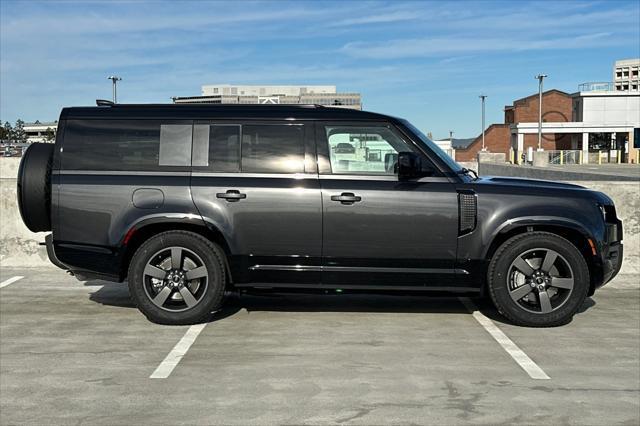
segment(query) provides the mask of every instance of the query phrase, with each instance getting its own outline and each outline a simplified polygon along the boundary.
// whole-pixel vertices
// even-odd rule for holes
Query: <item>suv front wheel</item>
[[[129,291],[136,305],[150,321],[162,324],[180,325],[198,323],[206,320],[209,315],[220,307],[225,290],[224,254],[217,245],[195,233],[184,231],[168,231],[157,235],[144,242],[135,253],[131,261],[128,274]]]
[[[516,324],[537,327],[545,327],[561,325],[569,322],[584,302],[589,289],[589,271],[583,255],[571,242],[555,234],[544,232],[531,232],[512,237],[500,246],[491,260],[488,271],[488,287],[491,298],[500,313]]]

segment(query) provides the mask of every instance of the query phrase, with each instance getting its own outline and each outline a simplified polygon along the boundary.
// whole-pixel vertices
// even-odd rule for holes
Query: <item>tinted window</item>
[[[69,120],[65,128],[62,158],[62,167],[67,170],[132,171],[184,170],[190,163],[191,141],[191,125],[184,122],[167,123],[154,120]],[[161,149],[161,135],[163,140]]]
[[[304,143],[304,130],[302,125],[242,125],[242,172],[249,173],[303,173],[305,148]]]
[[[230,125],[232,124],[208,125],[195,124],[194,128],[193,159],[192,165],[196,167],[205,167],[209,170],[215,172],[238,172],[240,167],[240,125]]]
[[[210,160],[213,164],[213,170],[221,172],[239,172],[240,140],[240,126],[234,125],[215,125],[210,127],[209,132],[210,156]]]

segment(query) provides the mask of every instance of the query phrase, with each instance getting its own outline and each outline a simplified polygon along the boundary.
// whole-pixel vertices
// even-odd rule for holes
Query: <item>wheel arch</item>
[[[231,269],[228,260],[231,254],[230,247],[226,238],[218,228],[211,224],[206,224],[200,219],[195,220],[188,218],[179,219],[177,218],[166,218],[162,220],[155,218],[149,220],[140,222],[130,228],[124,236],[121,242],[122,251],[121,258],[121,275],[120,280],[123,281],[127,278],[128,271],[131,260],[137,249],[146,241],[153,236],[166,231],[180,230],[193,232],[204,237],[220,246],[224,252],[225,256],[225,268],[228,282],[232,283]]]
[[[602,280],[602,268],[597,261],[598,257],[596,252],[595,256],[589,240],[594,241],[593,236],[581,225],[575,222],[559,218],[552,220],[526,220],[508,223],[503,226],[499,231],[495,233],[485,253],[485,259],[489,262],[499,247],[505,242],[514,236],[530,232],[540,231],[547,232],[557,235],[567,240],[576,247],[585,259],[589,269],[590,282],[589,297],[593,294],[597,285],[598,280]],[[487,286],[487,280],[484,280],[484,286]]]

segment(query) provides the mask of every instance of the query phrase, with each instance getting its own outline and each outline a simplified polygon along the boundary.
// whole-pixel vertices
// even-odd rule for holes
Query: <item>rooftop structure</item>
[[[339,107],[358,110],[362,109],[361,94],[351,92],[337,92],[336,86],[329,85],[319,86],[299,86],[285,85],[281,86],[265,85],[237,85],[222,84],[218,85],[203,85],[200,96],[173,97],[173,102],[177,104],[190,103],[223,104],[310,104]]]

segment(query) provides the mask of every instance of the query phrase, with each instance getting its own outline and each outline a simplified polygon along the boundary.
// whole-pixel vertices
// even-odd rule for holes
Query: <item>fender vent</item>
[[[458,193],[459,203],[459,234],[462,235],[470,232],[474,230],[476,226],[477,210],[477,199],[475,193]]]

